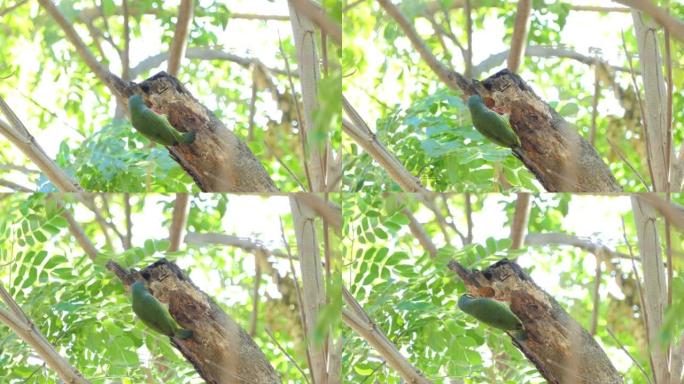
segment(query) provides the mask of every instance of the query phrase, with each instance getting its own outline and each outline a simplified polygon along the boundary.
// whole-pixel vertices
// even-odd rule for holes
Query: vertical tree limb
[[[123,196],[124,201],[125,219],[125,232],[124,239],[123,243],[124,249],[130,249],[132,246],[132,227],[133,225],[131,217],[132,211],[130,201],[130,194],[126,193]]]
[[[292,214],[299,257],[303,289],[302,293],[302,306],[304,317],[305,332],[307,336],[309,355],[311,363],[310,369],[314,384],[325,384],[327,375],[326,363],[327,357],[323,344],[315,340],[314,336],[319,318],[319,313],[326,301],[321,260],[315,223],[315,213],[307,204],[303,202],[298,194],[291,194],[289,198]]]
[[[296,9],[292,1],[288,1],[294,40],[298,59],[298,69],[300,76],[303,110],[303,118],[301,132],[305,139],[305,160],[308,166],[310,181],[312,188],[311,192],[321,192],[326,191],[326,177],[327,143],[320,143],[315,137],[314,132],[325,127],[315,127],[314,113],[319,108],[318,97],[318,85],[320,77],[318,57],[316,47],[316,32],[310,19]],[[327,129],[324,137],[328,137]]]
[[[472,10],[470,0],[464,0],[464,10],[466,21],[466,26],[467,46],[466,51],[467,53],[465,63],[464,75],[467,79],[472,77],[473,60],[473,52],[472,35],[473,31],[472,26]]]
[[[669,382],[667,356],[664,347],[660,343],[659,333],[663,323],[663,317],[667,298],[665,274],[657,229],[655,212],[651,206],[636,195],[632,195],[631,199],[633,212],[644,276],[643,294],[645,319],[650,348],[652,367],[656,383],[665,383]]]
[[[530,193],[517,193],[517,198],[515,206],[514,215],[512,220],[510,236],[512,242],[511,249],[519,249],[523,244],[527,229],[530,211]]]
[[[595,144],[596,132],[596,126],[598,111],[598,103],[599,101],[601,88],[600,87],[600,75],[599,77],[600,68],[598,64],[597,64],[593,66],[594,68],[594,87],[592,99],[592,105],[591,126],[589,136],[589,141],[592,146],[596,145]]]
[[[515,72],[517,73],[525,55],[525,52],[530,23],[530,18],[532,7],[532,0],[518,0],[517,9],[513,34],[511,40],[511,48],[509,52],[507,63],[507,67],[511,72]]]
[[[593,297],[593,305],[592,312],[590,333],[592,336],[596,335],[600,306],[600,292],[599,292],[601,283],[602,271],[601,264],[602,260],[597,256],[595,257],[596,263],[594,280]]]
[[[122,77],[124,81],[130,81],[130,34],[129,17],[128,0],[122,0],[123,11],[124,35],[124,47],[122,55]]]
[[[259,262],[256,259],[254,265],[255,263],[254,285],[252,295],[252,311],[250,319],[249,335],[253,338],[256,334],[256,332],[258,317],[260,297],[259,291],[261,279],[261,267]],[[262,255],[256,256],[258,257],[265,258],[266,256],[262,251]]]
[[[642,14],[637,11],[631,11],[639,50],[639,58],[643,82],[644,92],[643,104],[644,110],[644,128],[652,172],[654,192],[664,192],[668,190],[669,170],[667,165],[670,157],[666,143],[668,142],[667,134],[666,109],[667,105],[661,57],[659,52],[658,41],[655,30],[646,25]]]
[[[194,5],[192,0],[181,0],[181,3],[179,7],[176,27],[173,38],[168,62],[167,71],[172,76],[177,77],[180,67],[181,60],[185,55],[190,26],[193,18]]]
[[[464,197],[465,201],[465,213],[467,226],[467,230],[465,240],[466,238],[465,244],[471,244],[473,239],[473,230],[472,211],[471,198],[471,194],[466,192]]]
[[[171,226],[169,230],[169,239],[170,243],[169,248],[169,252],[174,252],[179,250],[184,228],[187,221],[189,202],[189,195],[186,193],[177,193],[173,209]]]

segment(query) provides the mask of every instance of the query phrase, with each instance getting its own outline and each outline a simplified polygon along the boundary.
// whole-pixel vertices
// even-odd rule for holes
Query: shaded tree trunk
[[[202,378],[209,384],[281,384],[281,379],[259,348],[246,332],[215,303],[210,297],[196,287],[176,264],[162,259],[142,269],[139,273],[122,270],[118,265],[109,262],[108,267],[112,270],[128,285],[141,276],[148,282],[152,294],[163,303],[168,304],[169,312],[181,327],[192,330],[194,336],[185,340],[172,338],[171,342],[195,368]]]
[[[138,88],[144,93],[145,98],[158,113],[166,114],[171,124],[181,132],[196,131],[196,140],[191,144],[183,144],[167,148],[170,154],[194,180],[203,192],[278,192],[278,190],[260,162],[256,159],[250,149],[207,108],[196,100],[178,80],[163,71],[138,84]],[[128,94],[132,94],[135,87],[128,88]]]
[[[552,384],[593,384],[597,383],[608,384],[619,384],[624,382],[605,353],[591,335],[569,316],[553,297],[544,291],[515,263],[505,259],[492,265],[483,271],[469,271],[455,261],[449,262],[449,269],[457,273],[464,282],[468,291],[475,296],[488,297],[510,304],[510,308],[521,320],[527,335],[526,339],[520,340],[511,337],[512,341],[525,356],[535,365],[542,376]]]
[[[451,80],[462,90],[470,90],[471,94],[476,91],[484,97],[494,100],[494,105],[510,115],[510,124],[520,139],[523,147],[513,152],[537,178],[548,192],[618,192],[622,190],[607,166],[592,146],[576,132],[575,128],[564,120],[557,112],[536,95],[532,89],[516,74],[504,69],[480,82],[475,81],[471,83],[455,72],[450,73]]]

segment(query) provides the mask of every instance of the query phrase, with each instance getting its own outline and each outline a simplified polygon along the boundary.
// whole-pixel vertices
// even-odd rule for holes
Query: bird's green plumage
[[[487,108],[482,99],[479,95],[471,95],[468,100],[468,105],[472,118],[473,125],[481,134],[490,140],[499,145],[510,148],[519,147],[521,144],[519,138],[512,129],[508,120],[503,116]]]
[[[476,298],[467,294],[463,294],[458,301],[458,306],[461,310],[477,319],[483,323],[496,328],[508,331],[522,331],[523,327],[519,318],[510,310],[509,306],[501,302],[487,298]],[[522,335],[525,333],[519,333]]]
[[[147,289],[142,281],[136,281],[131,285],[132,297],[132,305],[134,313],[139,317],[144,324],[158,332],[170,337],[176,336],[181,339],[186,339],[192,336],[192,331],[180,328],[171,317],[166,307],[153,296]]]
[[[172,126],[164,115],[159,115],[147,107],[140,95],[135,94],[129,97],[128,102],[133,127],[146,137],[155,142],[167,146],[173,146],[180,143],[189,144],[195,141],[195,131],[182,133],[178,131]]]

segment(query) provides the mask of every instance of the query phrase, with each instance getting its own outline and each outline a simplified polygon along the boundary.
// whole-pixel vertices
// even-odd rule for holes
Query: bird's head
[[[129,108],[136,107],[140,107],[144,106],[144,101],[141,95],[136,94],[132,94],[128,99]]]
[[[468,98],[468,104],[469,108],[472,108],[473,106],[483,104],[483,101],[480,95],[476,94],[472,95]]]
[[[145,286],[143,281],[135,281],[131,286],[131,291],[134,292],[143,292],[147,290]]]
[[[461,295],[458,301],[458,304],[459,308],[460,308],[468,303],[475,298],[472,295],[468,294],[464,294],[462,295]]]

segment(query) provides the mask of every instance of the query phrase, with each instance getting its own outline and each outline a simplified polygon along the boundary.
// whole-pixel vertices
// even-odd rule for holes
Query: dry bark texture
[[[170,123],[181,132],[196,131],[196,140],[191,144],[183,144],[167,148],[170,154],[194,180],[203,192],[279,192],[273,181],[245,143],[240,140],[208,109],[196,100],[178,80],[164,72],[160,72],[139,84],[139,88],[148,104],[158,113],[166,114]],[[127,93],[132,94],[135,88],[129,88]]]
[[[281,380],[260,349],[244,330],[217,305],[211,298],[196,287],[175,264],[163,259],[139,271],[141,276],[146,279],[153,295],[162,302],[168,304],[170,313],[180,326],[193,331],[193,337],[185,340],[171,339],[174,345],[196,369],[205,381],[210,384],[280,384]]]
[[[622,379],[604,352],[588,332],[569,316],[554,298],[537,286],[516,264],[505,259],[492,265],[483,271],[469,271],[455,261],[449,262],[449,268],[458,274],[464,282],[469,292],[475,296],[485,296],[510,304],[510,308],[521,320],[527,335],[526,340],[518,340],[512,337],[512,341],[537,368],[544,378],[551,384],[621,384]]]
[[[520,139],[523,147],[513,152],[537,178],[548,192],[620,192],[621,188],[607,166],[592,146],[576,132],[575,128],[564,120],[557,112],[536,95],[532,89],[517,75],[505,69],[480,82],[476,82],[467,88],[475,90],[483,96],[495,100],[495,106],[510,114],[510,124]]]

